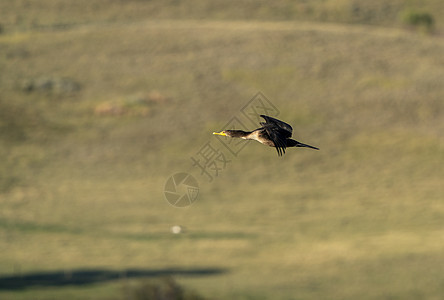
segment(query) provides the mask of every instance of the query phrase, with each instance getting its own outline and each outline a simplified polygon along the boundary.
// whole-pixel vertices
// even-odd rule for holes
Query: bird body
[[[249,132],[241,130],[225,130],[221,132],[213,132],[213,134],[231,137],[234,138],[240,138],[248,140],[255,140],[265,145],[276,148],[279,156],[285,154],[286,147],[306,147],[319,150],[319,148],[298,142],[298,141],[291,139],[293,129],[289,124],[274,118],[264,115],[260,116],[265,119],[266,122],[261,122],[262,127]]]

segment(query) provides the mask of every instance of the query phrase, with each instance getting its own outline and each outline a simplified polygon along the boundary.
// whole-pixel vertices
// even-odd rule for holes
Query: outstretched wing
[[[260,115],[261,117],[265,119],[266,123],[265,124],[273,124],[278,127],[283,131],[285,131],[285,136],[286,134],[289,139],[291,137],[293,129],[292,128],[290,125],[284,122],[269,116],[264,115]],[[265,125],[262,122],[261,125]]]
[[[287,146],[287,140],[292,134],[292,128],[289,124],[268,116],[262,115],[266,122],[261,122],[261,124],[266,131],[270,138],[273,142],[275,146],[279,156],[285,154],[285,150]]]

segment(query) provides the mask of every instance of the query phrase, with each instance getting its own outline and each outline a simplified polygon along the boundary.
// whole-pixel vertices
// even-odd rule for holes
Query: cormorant
[[[259,115],[267,121],[259,123],[263,126],[250,132],[248,132],[241,130],[225,130],[221,132],[213,132],[213,134],[235,138],[240,138],[250,140],[255,140],[263,144],[271,147],[275,147],[279,156],[285,154],[286,147],[306,147],[318,150],[319,148],[305,144],[299,142],[290,138],[292,135],[292,127],[288,124],[275,118],[264,115]]]

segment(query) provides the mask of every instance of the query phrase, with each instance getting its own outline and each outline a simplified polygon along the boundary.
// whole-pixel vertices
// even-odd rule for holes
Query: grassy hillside
[[[437,35],[424,35],[398,28],[293,21],[293,15],[284,15],[286,0],[274,7],[254,6],[222,12],[197,0],[193,13],[180,1],[170,3],[134,1],[124,5],[118,1],[61,2],[57,1],[3,1],[1,9],[4,32],[0,36],[0,206],[0,299],[85,299],[123,299],[129,286],[171,275],[183,286],[210,299],[372,299],[378,298],[437,299],[443,294],[444,224],[443,184],[444,140],[443,40]],[[274,150],[251,141],[210,184],[192,165],[191,158],[208,142],[218,144],[211,132],[222,128],[260,90],[280,111],[279,117],[293,125],[295,139],[320,147],[321,151],[291,149],[280,159]],[[198,201],[189,207],[180,209],[169,205],[162,194],[167,177],[181,171],[192,172],[201,186]],[[172,225],[186,226],[186,233],[175,236],[169,232]],[[439,2],[421,1],[421,8],[440,8]],[[334,1],[311,3],[317,9]],[[364,23],[394,25],[398,23],[373,21]],[[394,2],[393,7],[405,8],[405,2]],[[302,20],[318,20],[305,13]],[[252,17],[241,14],[251,10]]]
[[[168,19],[249,20],[313,21],[381,25],[395,27],[402,25],[402,17],[405,12],[425,13],[429,14],[434,18],[438,28],[443,29],[442,16],[444,12],[444,4],[438,0],[394,0],[390,1],[376,0],[372,1],[358,0],[278,0],[271,2],[263,0],[248,1],[220,0],[207,1],[203,0],[153,0],[149,1],[133,0],[96,0],[92,1],[84,0],[73,1],[51,0],[34,1],[30,0],[6,0],[0,3],[0,10],[1,24],[7,29],[24,29],[35,28],[44,29],[69,27],[87,23],[112,23],[118,21],[130,21]]]

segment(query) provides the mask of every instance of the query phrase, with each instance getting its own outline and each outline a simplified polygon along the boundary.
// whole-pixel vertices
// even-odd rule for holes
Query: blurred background
[[[444,49],[443,30],[444,2],[436,0],[363,1],[359,0],[272,1],[136,0],[1,0],[0,11],[0,299],[248,299],[440,299],[444,293],[444,117]],[[278,157],[275,150],[251,141],[217,174],[211,182],[194,167],[192,159],[208,144],[221,146],[211,132],[222,129],[259,91],[280,111],[279,118],[293,125],[295,139],[322,149],[288,149],[286,156]],[[180,171],[193,173],[199,184],[199,198],[190,206],[178,208],[168,204],[163,193],[168,177]]]

